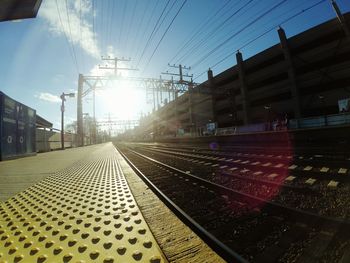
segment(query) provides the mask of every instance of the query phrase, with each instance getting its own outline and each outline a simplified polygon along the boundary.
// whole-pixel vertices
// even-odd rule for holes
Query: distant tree
[[[77,133],[77,121],[74,121],[65,125],[65,130],[72,133]]]

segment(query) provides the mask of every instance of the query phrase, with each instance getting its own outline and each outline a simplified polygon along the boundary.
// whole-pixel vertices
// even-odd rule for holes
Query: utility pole
[[[168,71],[160,73],[166,75],[171,75],[173,81],[173,76],[177,76],[180,78],[179,79],[178,83],[188,85],[189,103],[190,131],[191,135],[193,135],[195,130],[196,130],[194,121],[193,110],[193,88],[194,84],[192,79],[193,75],[189,75],[188,73],[184,74],[182,70],[189,70],[192,68],[190,67],[184,66],[180,64],[178,65],[173,64],[173,65],[168,64],[169,67],[173,68],[177,68],[179,69],[179,73],[169,73]],[[177,116],[176,97],[178,96],[175,96],[175,108],[174,106],[175,112],[176,120],[177,122]],[[188,81],[184,80],[184,77],[191,78],[190,81]]]
[[[177,68],[179,69],[179,73],[169,73],[168,71],[160,73],[164,75],[179,76],[180,80],[179,81],[180,83],[184,83],[187,82],[182,79],[185,77],[193,78],[193,75],[183,74],[183,70],[190,70],[191,68],[192,67],[187,67],[180,64],[178,65],[172,65],[168,64],[169,67],[173,68]]]
[[[60,97],[62,102],[61,105],[61,149],[63,150],[65,149],[64,142],[64,113],[65,109],[64,102],[66,101],[65,97],[69,97],[74,98],[75,96],[75,94],[73,93],[67,93],[67,94],[63,92]]]
[[[83,104],[82,102],[83,94],[84,76],[81,74],[79,74],[78,83],[77,102],[77,142],[78,140],[77,146],[84,146],[84,142],[83,133],[84,133],[83,128]]]
[[[114,62],[114,67],[111,67],[107,65],[105,66],[100,66],[99,64],[99,69],[113,69],[114,71],[115,76],[118,76],[118,70],[136,71],[139,69],[130,68],[120,67],[118,67],[118,62],[128,62],[132,60],[128,59],[123,58],[125,57],[120,58],[114,57],[116,58],[104,57],[102,55],[101,59],[104,61]]]
[[[347,37],[349,38],[350,36],[350,31],[347,25],[344,17],[340,10],[340,9],[337,4],[335,0],[331,0],[331,3],[336,14],[339,21],[346,36]]]
[[[111,140],[111,133],[112,129],[111,118],[110,113],[108,113],[108,122],[109,126],[108,124],[109,128],[108,126],[109,136],[109,140]]]

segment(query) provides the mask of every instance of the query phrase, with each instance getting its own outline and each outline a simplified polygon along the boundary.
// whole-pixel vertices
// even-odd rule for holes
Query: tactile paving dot
[[[20,193],[0,205],[0,262],[101,262],[105,263],[124,262],[148,262],[153,263],[166,261],[139,210],[133,197],[117,160],[118,153],[111,144],[106,144],[90,155],[88,159],[79,162],[51,176]]]

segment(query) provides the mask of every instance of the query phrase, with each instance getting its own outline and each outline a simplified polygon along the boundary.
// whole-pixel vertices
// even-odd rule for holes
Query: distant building
[[[163,107],[142,119],[140,128],[145,136],[152,134],[162,136],[176,136],[179,130],[186,134],[201,133],[208,123],[216,123],[219,128],[270,122],[276,119],[284,120],[287,116],[291,119],[339,113],[338,101],[350,98],[350,41],[339,21],[335,18],[288,39],[286,38],[284,30],[280,28],[277,32],[281,42],[244,61],[242,53],[237,52],[236,56],[237,64],[214,77],[211,70],[208,71],[208,80],[193,88],[173,101],[167,103]],[[349,27],[350,21],[350,12],[344,15],[346,22],[345,26]]]

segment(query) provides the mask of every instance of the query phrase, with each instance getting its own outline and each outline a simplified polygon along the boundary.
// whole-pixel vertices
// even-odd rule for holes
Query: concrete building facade
[[[343,23],[337,17],[288,39],[282,27],[276,31],[281,42],[245,60],[244,55],[239,50],[236,54],[236,65],[215,76],[210,69],[208,73],[208,80],[195,87],[191,88],[185,93],[150,115],[145,117],[141,121],[140,131],[147,135],[173,136],[180,131],[186,134],[199,134],[205,129],[208,123],[215,122],[219,128],[247,125],[256,123],[269,122],[277,118],[282,118],[286,115],[290,118],[297,119],[314,116],[339,113],[338,100],[350,98],[350,37],[347,33],[350,23],[350,14],[348,13],[342,17]]]

